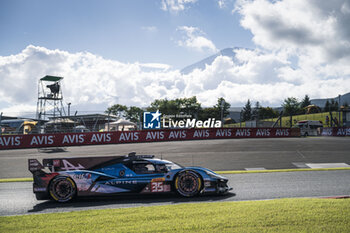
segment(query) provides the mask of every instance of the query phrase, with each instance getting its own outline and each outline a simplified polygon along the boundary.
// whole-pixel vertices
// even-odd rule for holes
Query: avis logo
[[[143,119],[143,128],[146,129],[160,129],[161,124],[161,120],[160,119],[161,114],[158,109],[156,112],[144,112]]]

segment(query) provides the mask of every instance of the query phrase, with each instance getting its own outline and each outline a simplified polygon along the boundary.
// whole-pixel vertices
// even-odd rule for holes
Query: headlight
[[[210,171],[206,171],[207,175],[208,175],[212,178],[215,178],[220,179],[223,178],[219,175],[215,173]]]
[[[207,175],[208,175],[212,178],[217,179],[222,182],[226,182],[227,180],[227,178],[215,173],[211,171],[206,171]]]

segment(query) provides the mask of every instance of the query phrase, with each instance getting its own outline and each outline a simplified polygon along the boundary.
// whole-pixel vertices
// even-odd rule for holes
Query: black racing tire
[[[70,201],[76,196],[77,190],[75,182],[69,177],[61,176],[56,176],[51,182],[49,186],[49,193],[51,198],[58,202],[66,202]]]
[[[49,199],[49,197],[46,191],[44,194],[44,192],[42,193],[35,193],[36,199],[39,200],[45,200]]]
[[[193,171],[189,170],[188,170],[180,172],[177,176],[176,176],[174,184],[176,192],[180,195],[184,197],[192,197],[198,195],[202,188],[202,180],[201,176],[197,173]]]

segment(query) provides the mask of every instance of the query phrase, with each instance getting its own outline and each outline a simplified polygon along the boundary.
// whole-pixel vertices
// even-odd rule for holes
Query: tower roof
[[[49,81],[56,82],[63,79],[63,77],[53,76],[47,75],[39,80],[44,81]]]

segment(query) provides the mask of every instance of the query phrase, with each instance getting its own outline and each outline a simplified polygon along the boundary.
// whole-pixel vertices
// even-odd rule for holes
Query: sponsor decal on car
[[[36,192],[45,192],[46,190],[46,188],[33,188],[33,191]]]
[[[150,181],[153,182],[158,182],[165,181],[165,178],[163,177],[159,178],[154,178]]]
[[[77,174],[73,175],[73,178],[76,179],[90,179],[91,178],[91,174],[90,173],[86,173],[84,174]]]
[[[60,167],[60,160],[53,160],[53,166],[56,167]]]
[[[119,172],[119,176],[123,177],[124,175],[125,177],[125,170],[120,170]]]
[[[210,187],[211,186],[211,182],[209,181],[205,181],[204,184],[205,187]]]
[[[166,184],[163,183],[165,182],[151,182],[151,192],[170,192],[170,185]]]
[[[109,185],[113,185],[128,184],[137,184],[137,181],[135,180],[130,180],[118,181],[112,180],[114,181],[108,181],[104,184]]]
[[[81,183],[77,183],[78,189],[80,191],[86,191],[90,188],[91,184]]]

